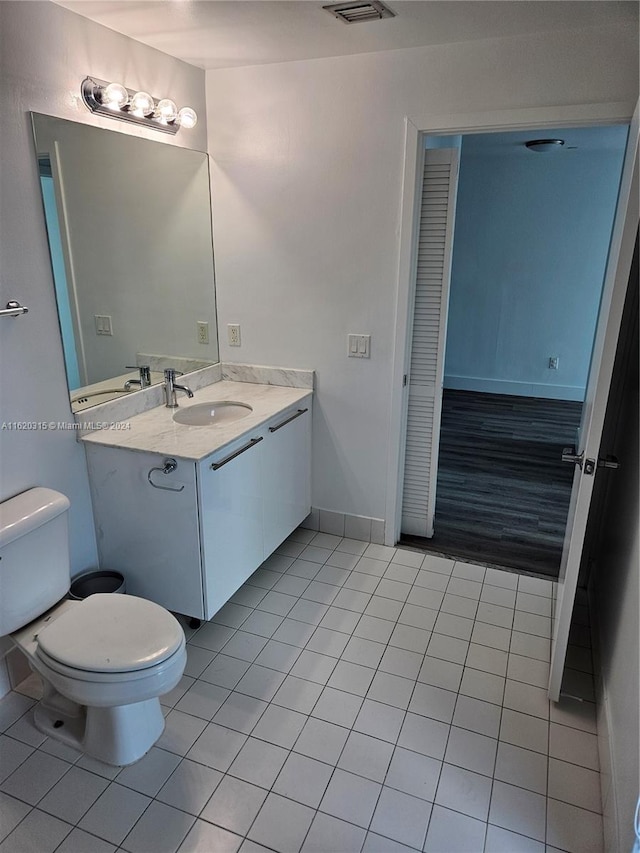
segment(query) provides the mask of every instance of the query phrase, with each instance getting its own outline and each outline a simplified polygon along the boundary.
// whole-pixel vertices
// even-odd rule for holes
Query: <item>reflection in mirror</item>
[[[161,381],[165,366],[186,372],[218,361],[208,157],[204,153],[39,114],[32,114],[37,158],[69,389],[74,412],[139,389],[149,375],[152,383]]]

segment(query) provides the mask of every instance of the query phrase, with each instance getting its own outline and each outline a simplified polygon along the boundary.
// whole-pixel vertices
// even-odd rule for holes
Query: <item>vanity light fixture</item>
[[[146,92],[130,90],[118,83],[104,81],[96,78],[87,77],[82,81],[81,92],[83,101],[90,110],[99,114],[149,127],[166,133],[175,134],[182,127],[189,129],[195,127],[197,120],[197,113],[191,107],[183,107],[179,111],[175,102],[165,97],[157,101]]]

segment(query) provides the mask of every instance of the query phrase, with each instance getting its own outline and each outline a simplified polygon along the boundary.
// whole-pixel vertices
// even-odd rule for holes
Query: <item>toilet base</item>
[[[41,732],[84,753],[105,763],[116,766],[125,766],[136,762],[146,754],[163,732],[165,723],[158,697],[135,703],[111,707],[88,707],[79,705],[64,697],[44,680],[44,696],[35,708],[34,723]]]

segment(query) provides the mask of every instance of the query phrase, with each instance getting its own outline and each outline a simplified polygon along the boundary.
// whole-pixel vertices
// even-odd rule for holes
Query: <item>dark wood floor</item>
[[[430,539],[404,537],[401,541],[428,551],[557,577],[559,569],[574,467],[560,460],[563,447],[574,444],[582,403],[444,390],[434,538]]]

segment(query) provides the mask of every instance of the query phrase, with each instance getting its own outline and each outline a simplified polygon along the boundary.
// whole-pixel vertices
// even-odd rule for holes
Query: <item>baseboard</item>
[[[580,402],[584,400],[585,389],[581,387],[512,381],[453,375],[444,375],[444,389],[473,391],[481,393],[487,393],[531,397],[545,399],[563,400]]]
[[[308,529],[339,536],[382,545],[384,544],[385,523],[383,519],[379,519],[342,513],[319,508],[312,508],[311,512],[303,522],[301,526]]]

